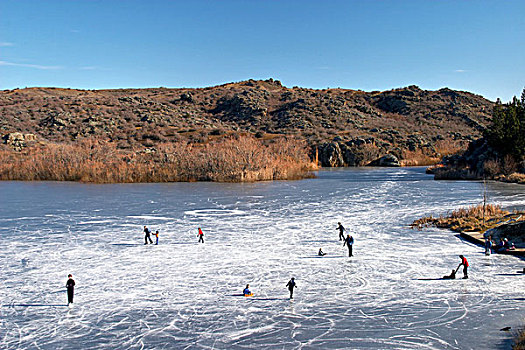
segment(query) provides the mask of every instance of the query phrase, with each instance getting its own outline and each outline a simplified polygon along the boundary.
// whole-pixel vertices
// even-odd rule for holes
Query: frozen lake
[[[193,183],[93,185],[70,183],[0,182],[0,218],[2,246],[0,253],[0,348],[5,349],[186,349],[237,349],[258,347],[262,349],[366,349],[490,349],[502,347],[512,335],[498,330],[509,325],[514,329],[522,325],[525,277],[515,273],[525,265],[518,257],[484,255],[481,248],[460,240],[452,232],[433,229],[418,231],[407,227],[413,220],[428,214],[438,215],[455,208],[482,202],[483,186],[475,182],[434,181],[420,168],[382,169],[369,168],[322,171],[317,179],[247,184]],[[525,187],[514,184],[488,184],[489,200],[510,208],[525,208]],[[467,256],[471,266],[468,280],[422,280],[444,276],[459,264],[458,253]],[[339,220],[355,237],[354,257],[349,259],[335,229]],[[68,308],[65,287],[68,272],[76,279],[75,307]],[[144,245],[143,225],[160,232],[159,245]],[[291,302],[285,284],[294,275],[298,287]],[[255,296],[251,298],[237,296],[248,282]],[[205,233],[205,244],[198,244],[196,233],[199,225]],[[320,247],[329,255],[316,257]]]

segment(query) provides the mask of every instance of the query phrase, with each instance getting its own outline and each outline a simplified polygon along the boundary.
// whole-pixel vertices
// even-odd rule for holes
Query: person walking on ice
[[[68,306],[73,303],[74,294],[74,290],[75,282],[73,279],[71,274],[68,275],[68,281],[67,279],[66,285],[68,301]]]
[[[154,244],[153,243],[150,236],[151,232],[147,227],[148,226],[144,226],[145,239],[145,243],[144,243],[145,245],[148,244],[148,239],[150,244]]]
[[[290,293],[290,299],[293,299],[293,296],[294,288],[298,288],[297,287],[293,276],[290,281],[287,283],[286,288],[287,286]]]
[[[154,234],[156,238],[156,241],[155,245],[158,245],[159,240],[158,235],[159,237],[159,232],[157,229],[156,232]]]
[[[461,262],[458,266],[456,270],[456,273],[463,264],[463,275],[464,273],[463,279],[468,279],[468,270],[469,264],[467,260],[463,255],[459,255],[460,260],[461,258]]]
[[[348,234],[343,244],[343,248],[346,244],[348,247],[349,253],[349,257],[352,257],[353,255],[353,245],[354,241],[353,237],[349,234]]]
[[[198,238],[199,238],[198,242],[201,243],[201,242],[204,243],[204,234],[200,227],[198,227]]]
[[[345,239],[344,235],[344,231],[346,231],[346,229],[342,226],[341,222],[338,222],[338,227],[335,229],[339,230],[339,240],[341,241]]]

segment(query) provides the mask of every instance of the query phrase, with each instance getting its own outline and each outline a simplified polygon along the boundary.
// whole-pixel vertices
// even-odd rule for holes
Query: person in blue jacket
[[[346,244],[348,247],[349,253],[349,257],[352,257],[353,255],[353,247],[354,241],[353,237],[349,234],[348,234],[343,244],[343,248]]]
[[[252,294],[252,293],[249,289],[249,285],[248,283],[243,291],[243,295],[246,296],[251,296]]]

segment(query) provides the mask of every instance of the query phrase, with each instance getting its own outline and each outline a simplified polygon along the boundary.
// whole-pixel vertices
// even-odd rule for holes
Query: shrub
[[[9,150],[0,150],[0,180],[37,180],[76,181],[100,183],[129,182],[213,181],[227,181],[232,182],[283,179],[296,179],[311,176],[310,171],[316,167],[308,159],[306,144],[300,141],[282,138],[266,146],[260,141],[252,137],[243,136],[236,138],[230,138],[199,146],[184,142],[166,143],[138,152],[132,152],[119,149],[115,143],[89,139],[73,144],[49,144],[39,147],[34,147],[22,154]]]
[[[500,165],[498,161],[494,159],[489,159],[483,163],[483,172],[486,176],[491,177],[493,177],[499,174],[501,174],[501,169]]]

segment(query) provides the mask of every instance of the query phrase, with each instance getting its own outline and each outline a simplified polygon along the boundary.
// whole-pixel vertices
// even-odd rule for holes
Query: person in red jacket
[[[203,232],[199,226],[198,231],[198,235],[199,241],[197,242],[201,243],[200,242],[204,243],[204,237],[203,239],[204,235]]]
[[[461,262],[458,266],[456,270],[457,271],[463,264],[463,275],[464,273],[463,279],[468,279],[468,275],[467,271],[469,266],[469,264],[467,260],[463,255],[459,255],[459,258],[461,258]]]

